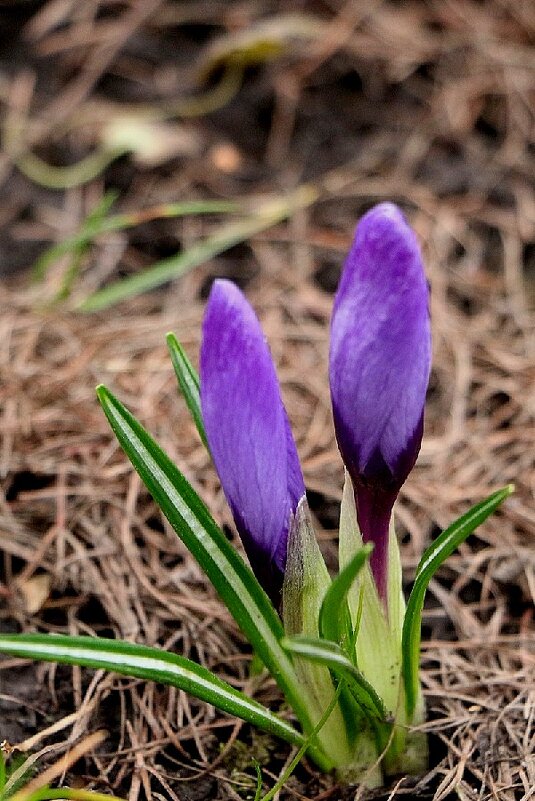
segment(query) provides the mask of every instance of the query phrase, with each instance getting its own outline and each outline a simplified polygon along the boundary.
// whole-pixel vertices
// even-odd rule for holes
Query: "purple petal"
[[[424,405],[430,369],[431,349],[427,286],[419,246],[415,235],[398,208],[391,203],[382,203],[370,210],[360,221],[342,276],[336,297],[331,327],[330,380],[336,434],[341,453],[354,483],[359,521],[364,539],[376,542],[371,562],[380,593],[386,588],[386,561],[389,517],[397,494],[414,464],[421,444]]]
[[[216,280],[213,285],[205,313],[200,360],[200,389],[202,413],[210,450],[224,491],[253,570],[272,598],[276,599],[282,585],[290,520],[305,490],[295,445],[283,405],[272,359],[257,318],[251,306],[237,287],[228,280]]]

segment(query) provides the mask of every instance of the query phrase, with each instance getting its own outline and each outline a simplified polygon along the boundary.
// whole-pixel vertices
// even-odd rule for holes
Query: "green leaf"
[[[6,773],[5,780],[0,798],[4,801],[17,795],[19,790],[22,790],[33,777],[36,772],[35,762],[38,760],[35,754],[26,757],[21,753],[10,753],[9,762],[6,766]]]
[[[84,636],[66,636],[43,634],[0,635],[0,652],[10,655],[111,671],[120,674],[174,686],[188,693],[287,741],[293,745],[302,746],[306,739],[288,723],[257,702],[214,675],[209,670],[182,656],[159,649],[124,641]]]
[[[205,505],[175,465],[127,409],[105,388],[105,387],[99,386],[96,393],[110,424],[123,449],[154,499],[184,544],[200,564],[244,634],[285,695],[307,732],[312,728],[306,695],[299,683],[290,658],[280,645],[284,633],[280,619],[271,602],[252,572],[215,523]],[[325,769],[326,760],[316,753],[314,760]]]
[[[320,637],[339,644],[355,665],[355,644],[358,631],[359,621],[355,621],[355,632],[353,628],[348,603],[348,593],[373,548],[373,544],[368,544],[359,549],[351,561],[330,584],[324,596],[318,617],[318,628]],[[340,706],[349,738],[354,742],[358,738],[362,722],[362,716],[358,707],[356,709],[354,694],[349,691],[343,681],[341,685]]]
[[[27,796],[23,790],[13,797],[13,801],[124,801],[122,798],[105,793],[101,793],[91,790],[67,788],[65,787],[52,788],[45,786],[34,791]]]
[[[425,596],[430,580],[441,565],[458,547],[514,490],[513,484],[494,493],[471,509],[440,534],[424,553],[417,569],[415,580],[407,605],[402,636],[402,669],[404,684],[406,709],[409,722],[412,718],[417,704],[419,684],[419,657],[421,637],[421,621]]]
[[[201,411],[199,387],[200,388],[199,376],[193,367],[182,346],[173,333],[168,333],[166,338],[176,376],[182,393],[196,426],[197,430],[202,441],[206,448],[209,449]]]
[[[256,788],[255,792],[254,801],[261,801],[262,791],[262,774],[261,767],[257,760],[253,757],[253,765],[255,769],[256,775]]]
[[[105,217],[119,194],[115,192],[107,192],[95,209],[91,211],[83,223],[78,233],[65,239],[49,248],[37,259],[33,266],[33,275],[35,280],[41,280],[45,275],[49,267],[60,258],[68,253],[81,254],[91,245],[94,239],[103,234],[118,231],[126,230],[156,219],[163,219],[201,214],[234,213],[240,209],[235,203],[225,201],[187,201],[171,204],[164,204],[134,212],[122,213]]]
[[[368,543],[358,550],[351,560],[340,572],[330,585],[326,593],[320,610],[319,621],[320,634],[323,639],[332,641],[337,643],[349,645],[352,639],[351,622],[347,602],[348,593],[355,579],[366,562],[373,548],[373,543]]]
[[[217,255],[284,220],[296,210],[310,206],[318,198],[318,191],[310,185],[303,185],[288,197],[269,200],[258,207],[253,215],[244,219],[224,224],[210,236],[182,252],[161,261],[149,268],[112,284],[91,295],[77,307],[80,311],[89,312],[99,311],[148,290],[153,289],[171,280],[180,276]]]
[[[4,754],[0,747],[0,798],[4,799],[3,798],[6,781],[6,765],[5,761]]]
[[[361,708],[368,718],[377,723],[389,723],[387,712],[382,701],[372,686],[365,678],[336,643],[309,637],[293,636],[295,637],[285,637],[282,642],[282,646],[290,652],[313,662],[327,666],[332,672],[345,682]]]
[[[92,239],[105,223],[105,217],[118,197],[118,193],[114,191],[107,191],[101,200],[88,215],[82,225],[80,232],[74,236],[67,238],[45,250],[35,262],[32,268],[34,280],[41,281],[44,277],[49,267],[61,257],[72,252],[73,256],[78,257],[82,256],[90,244]]]

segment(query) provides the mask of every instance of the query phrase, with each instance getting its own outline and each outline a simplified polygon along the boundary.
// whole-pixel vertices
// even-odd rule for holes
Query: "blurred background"
[[[535,447],[535,124],[535,6],[531,0],[317,0],[130,0],[0,0],[0,547],[0,628],[120,636],[180,650],[249,690],[248,653],[231,619],[137,481],[113,439],[94,396],[94,384],[104,381],[158,438],[233,537],[231,521],[211,465],[179,396],[163,337],[174,330],[196,365],[203,305],[214,277],[229,276],[243,288],[259,313],[271,345],[301,456],[311,507],[329,567],[335,568],[337,515],[343,477],[332,428],[327,379],[328,323],[340,269],[359,215],[379,200],[392,199],[403,208],[422,241],[432,293],[434,356],[423,449],[395,511],[408,585],[425,543],[471,504],[512,480],[517,494],[452,559],[434,582],[425,621],[424,678],[432,730],[432,770],[414,789],[403,783],[394,792],[424,798],[527,798],[535,780],[534,749]],[[276,777],[289,756],[285,747],[231,722],[181,693],[75,669],[29,666],[10,659],[0,669],[0,739],[39,751],[43,765],[90,730],[105,726],[109,738],[73,777],[84,784],[137,798],[245,798],[255,783],[251,755]],[[320,778],[305,764],[294,777],[291,792],[305,798],[341,797],[332,779]],[[262,701],[280,706],[277,690],[266,680],[256,689]]]

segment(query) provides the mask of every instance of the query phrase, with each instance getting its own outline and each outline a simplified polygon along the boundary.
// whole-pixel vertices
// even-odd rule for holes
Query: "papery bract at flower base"
[[[272,359],[257,318],[252,308],[239,289],[228,280],[216,280],[212,288],[203,321],[203,335],[200,358],[200,389],[202,412],[208,443],[224,491],[253,570],[273,601],[278,603],[285,568],[288,534],[291,518],[305,490],[295,445],[283,405]]]
[[[331,327],[330,378],[333,411],[337,440],[354,486],[358,520],[364,541],[374,541],[375,547],[370,561],[379,595],[386,600],[388,560],[388,530],[392,508],[400,488],[414,464],[421,444],[424,404],[430,369],[431,349],[427,286],[418,241],[399,209],[391,203],[382,203],[370,210],[360,221],[342,275],[335,301]]]

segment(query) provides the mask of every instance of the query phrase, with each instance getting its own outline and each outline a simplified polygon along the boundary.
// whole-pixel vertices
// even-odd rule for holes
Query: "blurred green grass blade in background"
[[[514,485],[510,485],[490,495],[483,501],[477,504],[440,534],[437,538],[425,551],[418,566],[414,583],[407,605],[402,634],[402,670],[405,692],[405,702],[409,723],[415,711],[419,689],[419,666],[422,612],[427,589],[430,581],[440,566],[466,539],[514,490]]]
[[[242,209],[237,203],[230,201],[197,200],[178,203],[162,204],[135,212],[121,213],[106,218],[106,215],[117,198],[117,192],[107,192],[97,206],[87,217],[78,233],[47,249],[36,261],[33,266],[33,275],[36,280],[43,279],[49,267],[60,258],[67,254],[83,254],[92,243],[95,238],[106,233],[125,230],[153,220],[201,214],[236,213]]]
[[[111,671],[126,676],[157,682],[176,687],[232,715],[240,718],[296,746],[302,746],[306,739],[292,725],[283,720],[256,701],[217,677],[206,668],[180,655],[151,647],[123,641],[94,637],[41,634],[0,635],[0,653],[21,657]]]
[[[195,424],[200,437],[207,450],[209,449],[201,411],[200,398],[200,386],[199,377],[183,348],[173,333],[168,333],[166,339],[179,386]]]
[[[79,233],[60,242],[46,249],[38,258],[33,265],[32,271],[34,280],[38,281],[44,278],[49,267],[60,258],[69,253],[73,255],[73,261],[80,259],[87,250],[94,236],[93,231],[98,231],[103,224],[106,216],[118,197],[118,193],[114,191],[107,191],[101,200],[85,219]]]
[[[293,193],[285,197],[268,200],[259,205],[254,213],[244,219],[224,223],[212,235],[190,247],[189,249],[157,263],[150,268],[114,283],[94,293],[79,304],[76,308],[84,312],[96,312],[107,308],[126,299],[158,287],[165,283],[182,275],[219,254],[286,219],[296,210],[312,205],[319,195],[318,190],[310,185],[303,185]]]

